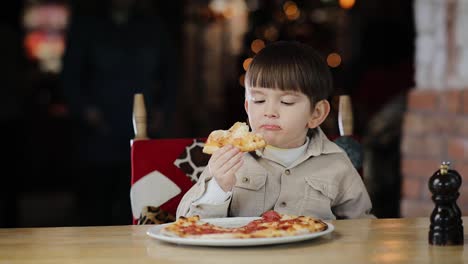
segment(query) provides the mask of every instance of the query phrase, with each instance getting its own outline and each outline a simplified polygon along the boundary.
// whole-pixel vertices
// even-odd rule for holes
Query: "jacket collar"
[[[318,156],[322,154],[327,154],[344,152],[343,150],[334,143],[329,140],[323,132],[319,126],[318,129],[318,133],[317,133],[313,136],[309,142],[309,144],[308,148],[306,152],[308,157],[313,156]]]

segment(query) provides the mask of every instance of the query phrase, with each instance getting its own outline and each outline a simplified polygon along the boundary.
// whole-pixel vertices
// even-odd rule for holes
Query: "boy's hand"
[[[227,145],[214,152],[211,158],[208,163],[208,167],[210,174],[214,177],[221,188],[226,192],[231,191],[236,181],[235,172],[242,166],[243,162],[243,152],[236,148],[231,145]]]

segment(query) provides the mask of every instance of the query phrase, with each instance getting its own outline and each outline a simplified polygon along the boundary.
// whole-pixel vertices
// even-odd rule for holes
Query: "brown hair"
[[[333,92],[332,78],[328,66],[320,55],[310,46],[297,42],[278,41],[268,45],[259,52],[253,59],[246,73],[245,82],[245,87],[258,87],[274,89],[298,91],[303,93],[309,97],[312,107],[318,102],[324,99],[329,99]]]

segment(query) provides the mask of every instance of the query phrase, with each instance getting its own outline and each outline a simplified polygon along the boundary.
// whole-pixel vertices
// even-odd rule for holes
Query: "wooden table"
[[[274,263],[286,263],[290,264],[303,263],[338,264],[364,263],[468,263],[468,253],[463,246],[438,247],[429,245],[427,241],[429,222],[428,218],[415,218],[413,219],[347,220],[331,221],[336,227],[335,231],[329,235],[308,241],[296,243],[270,246],[262,246],[243,248],[223,248],[184,246],[163,243],[148,237],[145,233],[149,226],[72,227],[42,228],[0,229],[0,264],[27,263],[165,263],[211,263],[215,264]],[[465,228],[465,244],[468,240],[467,228]],[[463,222],[467,223],[468,217],[464,217]]]

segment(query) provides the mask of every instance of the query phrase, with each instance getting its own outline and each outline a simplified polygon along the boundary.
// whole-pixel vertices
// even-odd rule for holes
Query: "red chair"
[[[203,139],[167,139],[149,140],[137,140],[133,142],[131,151],[132,171],[132,177],[131,181],[132,185],[131,192],[132,211],[134,219],[134,223],[162,223],[174,220],[177,207],[184,193],[188,191],[192,185],[196,182],[199,176],[208,162],[209,156],[201,152],[203,145]]]
[[[191,138],[175,139],[148,139],[146,132],[146,111],[142,94],[136,94],[134,100],[134,109],[133,122],[135,130],[135,138],[132,142],[131,155],[132,174],[131,183],[132,187],[130,192],[134,224],[159,224],[174,221],[177,207],[182,197],[196,181],[207,164],[210,156],[201,152],[205,138],[195,139]],[[346,144],[355,140],[350,135],[352,131],[352,118],[349,98],[343,97],[340,101],[339,114],[338,118],[341,134],[335,141],[342,140]]]
[[[135,138],[132,142],[131,153],[131,165],[132,169],[131,188],[130,194],[134,224],[156,224],[174,221],[177,207],[184,193],[188,191],[192,185],[196,182],[199,176],[208,162],[209,156],[202,153],[203,143],[205,139],[194,139],[190,138],[176,139],[148,139],[146,132],[146,111],[143,94],[136,94],[134,100],[134,108],[133,121],[135,133]]]

